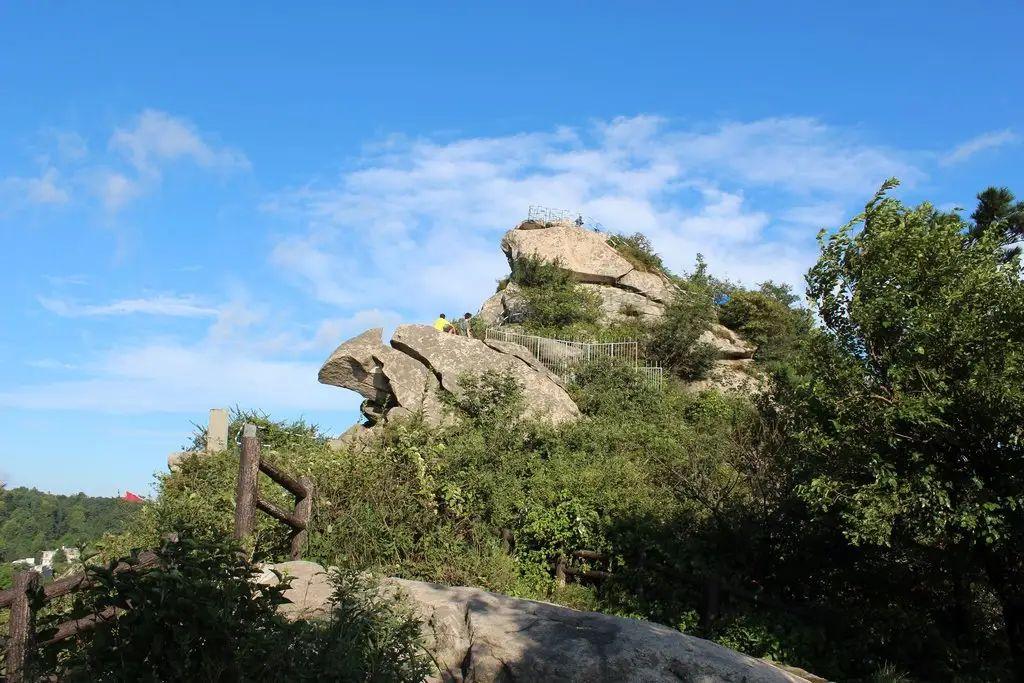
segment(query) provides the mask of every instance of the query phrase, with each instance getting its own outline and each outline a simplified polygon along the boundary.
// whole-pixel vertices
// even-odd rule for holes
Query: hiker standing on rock
[[[473,338],[471,325],[472,315],[468,312],[464,314],[462,319],[458,321],[457,326],[460,334],[470,338]]]

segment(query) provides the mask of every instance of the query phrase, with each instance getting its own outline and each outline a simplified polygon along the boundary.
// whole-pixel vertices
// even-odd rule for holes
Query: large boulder
[[[804,683],[823,680],[795,669],[789,671],[716,644],[651,622],[575,610],[547,603],[518,599],[470,587],[453,587],[388,577],[382,582],[381,591],[401,596],[421,620],[425,646],[438,667],[428,680],[434,683],[483,683],[515,681],[561,681],[595,683],[645,682],[649,683],[689,681],[695,683]],[[295,577],[285,596],[294,602],[281,608],[288,617],[316,618],[331,613],[329,576],[320,566],[307,562],[291,562],[267,567]],[[277,575],[267,570],[261,580],[274,584]]]
[[[625,289],[597,284],[586,283],[579,286],[597,295],[603,319],[608,322],[616,322],[637,319],[650,321],[664,316],[665,306],[661,303],[636,292]]]
[[[422,411],[427,421],[436,422],[442,418],[442,407],[437,395],[438,379],[424,366],[412,358],[382,343],[382,328],[373,328],[341,344],[331,355],[319,371],[318,380],[322,383],[350,389],[365,397],[362,411],[372,424],[381,419],[402,416]]]
[[[637,270],[632,270],[618,280],[617,286],[625,289],[634,291],[651,300],[663,304],[669,304],[679,289],[664,274]]]
[[[488,371],[512,374],[522,387],[526,405],[525,412],[528,416],[557,424],[576,419],[581,414],[558,378],[538,364],[525,359],[526,349],[514,344],[505,347],[491,346],[480,340],[437,332],[433,327],[422,325],[402,325],[396,329],[391,342],[393,347],[418,361],[435,375],[443,389],[457,395],[462,393],[461,379],[465,374],[478,375]]]
[[[543,224],[533,221],[525,221],[504,235],[501,245],[512,268],[518,259],[530,257],[557,264],[570,272],[576,281],[599,296],[604,322],[617,322],[631,317],[660,318],[679,289],[664,273],[639,269],[609,244],[603,234],[578,226],[566,220]],[[507,311],[514,308],[521,318],[526,310],[521,296],[514,289],[510,295],[499,293],[491,297],[481,309],[480,314],[489,325],[517,322]]]
[[[549,262],[558,261],[561,266],[572,273],[577,281],[612,284],[633,270],[633,265],[609,245],[602,234],[576,226],[569,222],[556,222],[543,229],[513,229],[504,236],[501,246],[511,262],[524,257],[532,257]]]
[[[527,311],[527,303],[520,288],[514,283],[509,282],[504,288],[494,294],[485,301],[476,316],[489,326],[495,326],[518,323],[525,319]]]
[[[381,342],[382,328],[371,329],[341,344],[324,363],[318,375],[319,382],[353,390],[365,398],[360,410],[367,422],[355,425],[330,444],[334,448],[363,448],[371,441],[376,425],[387,420],[419,413],[428,424],[443,424],[446,419],[439,389],[458,395],[462,392],[460,381],[465,374],[479,375],[487,371],[512,374],[523,389],[527,416],[557,424],[578,418],[579,410],[566,391],[561,379],[547,370],[527,348],[515,343],[489,340],[485,341],[440,332],[426,325],[404,325],[397,329],[389,347]]]

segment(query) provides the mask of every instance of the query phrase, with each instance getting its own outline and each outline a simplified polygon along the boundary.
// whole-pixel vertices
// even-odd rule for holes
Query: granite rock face
[[[388,577],[382,581],[381,591],[402,597],[421,620],[425,645],[438,667],[428,680],[434,683],[492,683],[516,681],[562,681],[594,683],[642,682],[649,683],[805,683],[823,680],[796,669],[787,670],[707,641],[650,622],[576,610],[547,603],[514,598],[469,587],[452,587]],[[317,618],[331,614],[329,574],[312,562],[289,562],[267,567],[293,576],[292,586],[284,595],[293,602],[281,608],[289,618]],[[267,570],[261,580],[273,584],[278,578]]]
[[[440,332],[427,325],[402,325],[394,333],[390,347],[382,344],[382,328],[371,329],[341,344],[330,356],[319,371],[319,382],[354,390],[364,398],[361,410],[366,420],[366,424],[354,426],[335,442],[335,446],[366,444],[369,429],[381,422],[418,413],[430,424],[440,424],[446,419],[438,390],[460,395],[462,376],[481,374],[488,371],[512,374],[523,390],[526,416],[557,424],[578,418],[579,410],[566,391],[562,381],[543,367],[523,346],[508,342],[485,341]]]
[[[392,338],[392,346],[420,362],[435,375],[443,389],[457,395],[462,393],[461,380],[465,374],[477,375],[487,372],[510,373],[521,385],[526,403],[525,416],[558,424],[577,419],[580,413],[559,379],[530,357],[529,351],[520,345],[507,342],[495,343],[454,335],[437,333],[432,327],[421,325],[403,325],[397,328]]]
[[[656,319],[664,314],[665,307],[674,298],[678,289],[665,274],[638,269],[609,243],[603,234],[563,221],[542,224],[534,221],[526,221],[504,235],[501,245],[511,266],[519,259],[531,257],[559,265],[571,273],[574,279],[599,297],[603,319],[608,323],[637,318]],[[508,312],[509,308],[524,312],[521,296],[514,291],[510,295],[496,294],[486,301],[479,314],[490,324],[517,322]]]

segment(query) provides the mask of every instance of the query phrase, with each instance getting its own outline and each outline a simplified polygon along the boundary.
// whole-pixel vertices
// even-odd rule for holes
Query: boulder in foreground
[[[452,587],[388,577],[381,588],[402,594],[422,621],[425,643],[440,670],[428,680],[437,683],[483,683],[517,681],[564,681],[594,683],[646,682],[653,683],[806,683],[823,679],[797,674],[699,638],[693,637],[654,623],[577,610],[541,602],[519,599],[468,587]],[[327,572],[312,562],[274,564],[279,572],[297,575],[286,595],[294,603],[283,608],[291,618],[329,615],[330,590]]]

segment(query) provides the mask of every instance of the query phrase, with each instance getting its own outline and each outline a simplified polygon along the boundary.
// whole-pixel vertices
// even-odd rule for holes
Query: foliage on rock
[[[185,537],[160,547],[160,566],[140,572],[113,572],[114,563],[88,568],[95,585],[76,594],[70,610],[51,614],[41,626],[40,638],[46,640],[49,624],[119,610],[119,616],[75,638],[42,649],[34,663],[40,676],[55,676],[67,681],[230,681],[263,680],[315,681],[420,681],[429,671],[429,660],[421,647],[419,625],[398,603],[379,597],[367,579],[348,574],[335,575],[334,613],[325,621],[289,621],[278,614],[277,607],[286,601],[287,578],[273,587],[253,581],[260,570],[239,556],[237,545],[222,541],[200,541]]]
[[[570,273],[557,264],[530,257],[521,257],[513,262],[511,281],[519,285],[527,304],[528,314],[523,323],[527,329],[540,333],[549,332],[575,326],[594,325],[600,316],[599,303],[595,295],[578,286]]]
[[[639,271],[660,273],[665,271],[665,267],[661,258],[655,251],[649,239],[643,233],[637,232],[631,235],[619,234],[611,235],[606,242],[611,245]]]

